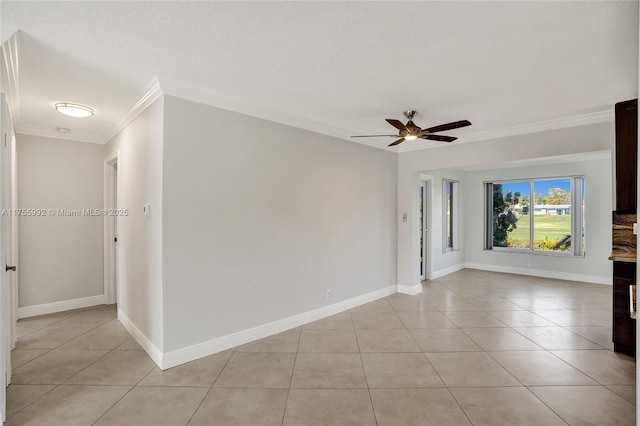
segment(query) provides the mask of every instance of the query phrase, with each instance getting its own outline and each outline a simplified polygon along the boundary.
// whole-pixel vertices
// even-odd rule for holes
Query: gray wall
[[[163,195],[163,248],[165,351],[174,350],[305,312],[396,284],[396,154],[363,146],[165,95]],[[333,299],[325,302],[324,295],[327,288],[333,289]]]
[[[120,217],[118,223],[118,242],[119,254],[118,277],[119,283],[118,308],[149,341],[154,346],[153,351],[162,351],[163,346],[162,275],[162,174],[163,124],[164,104],[162,97],[157,100],[108,143],[103,149],[103,157],[119,151],[118,168],[118,195],[119,209],[129,209],[129,215]],[[149,217],[143,214],[143,205],[150,202],[152,213]]]
[[[103,225],[101,217],[62,217],[49,215],[45,217],[19,217],[19,307],[26,307],[99,295],[103,295]],[[45,209],[92,209],[101,208],[103,204],[102,171],[104,147],[100,145],[18,134],[17,141],[19,207]]]

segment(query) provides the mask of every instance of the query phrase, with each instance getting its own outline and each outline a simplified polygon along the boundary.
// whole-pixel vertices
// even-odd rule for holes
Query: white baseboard
[[[398,288],[394,285],[340,302],[280,320],[269,323],[197,344],[168,352],[163,354],[159,367],[164,370],[188,362],[259,339],[263,338],[336,314],[396,293]]]
[[[443,276],[456,272],[463,269],[468,266],[463,263],[455,265],[436,271],[433,272],[431,279],[436,279]]]
[[[413,286],[397,284],[397,292],[400,293],[410,295],[414,295],[418,294],[422,292],[422,286],[421,284],[417,284]]]
[[[69,300],[37,305],[18,308],[17,313],[18,319],[55,313],[70,310],[89,307],[104,304],[104,295],[97,295],[99,296],[94,296]]]
[[[160,368],[162,368],[162,364],[163,354],[151,341],[128,317],[122,310],[118,309],[117,313],[118,319],[136,341],[156,364]]]
[[[592,283],[597,284],[612,285],[612,277],[606,277],[582,274],[526,268],[521,268],[488,264],[472,263],[465,263],[465,268],[474,269],[515,274],[548,278]]]

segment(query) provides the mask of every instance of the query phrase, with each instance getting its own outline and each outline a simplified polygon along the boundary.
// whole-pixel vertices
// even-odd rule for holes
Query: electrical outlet
[[[331,300],[332,298],[332,289],[327,289],[325,293],[325,300]]]

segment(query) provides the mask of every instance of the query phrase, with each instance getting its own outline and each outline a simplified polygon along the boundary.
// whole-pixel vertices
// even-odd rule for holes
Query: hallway
[[[8,425],[296,425],[492,425],[508,423],[539,425],[579,424],[587,421],[597,424],[633,425],[635,416],[635,360],[611,352],[611,286],[607,286],[471,270],[464,270],[423,284],[423,293],[415,296],[396,294],[320,321],[161,372],[116,319],[115,304],[19,320],[19,340],[12,355],[13,383],[8,389]]]

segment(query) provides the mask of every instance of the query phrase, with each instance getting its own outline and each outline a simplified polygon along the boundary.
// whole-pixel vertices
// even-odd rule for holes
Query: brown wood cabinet
[[[630,307],[629,286],[635,284],[636,274],[636,263],[630,262],[622,262],[614,261],[613,272],[613,335],[614,351],[626,354],[631,356],[635,356],[635,333],[636,321],[630,317]]]
[[[615,155],[616,171],[616,210],[637,210],[637,161],[638,155],[637,132],[638,126],[637,113],[638,100],[636,99],[617,103],[615,107],[616,151]]]
[[[638,145],[637,141],[638,119],[638,101],[635,99],[615,104],[615,128],[616,134],[615,167],[616,171],[615,176],[616,212],[637,213],[637,189]],[[613,270],[613,337],[614,351],[634,356],[636,344],[635,333],[636,321],[630,317],[629,285],[635,284],[636,278],[636,262],[614,261]]]

